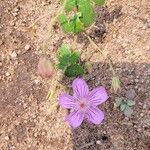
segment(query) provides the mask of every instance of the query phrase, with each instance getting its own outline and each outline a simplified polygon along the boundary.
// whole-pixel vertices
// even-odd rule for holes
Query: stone
[[[96,143],[97,145],[101,145],[102,144],[100,140],[97,140]]]
[[[40,81],[36,79],[35,81],[34,79],[35,84],[38,84]]]
[[[17,53],[14,51],[11,55],[12,58],[17,58]]]
[[[30,45],[28,43],[26,46],[25,44],[25,49],[26,51],[30,49]]]
[[[8,72],[6,72],[5,76],[6,74],[6,77],[10,76],[10,73]]]
[[[5,140],[7,140],[8,142],[9,138],[8,136],[7,136],[5,136]]]

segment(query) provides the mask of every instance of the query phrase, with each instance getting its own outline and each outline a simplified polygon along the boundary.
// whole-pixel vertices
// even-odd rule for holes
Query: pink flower
[[[98,105],[104,102],[108,99],[108,96],[106,91],[104,87],[98,87],[95,89],[91,91],[90,92],[87,83],[82,79],[78,78],[74,80],[72,85],[73,91],[73,96],[69,95],[65,93],[59,96],[59,104],[64,108],[70,109],[71,111],[71,113],[66,117],[66,121],[68,121],[70,125],[74,128],[80,126],[84,119],[85,119],[95,124],[99,124],[103,121],[104,117],[104,113],[97,107]]]

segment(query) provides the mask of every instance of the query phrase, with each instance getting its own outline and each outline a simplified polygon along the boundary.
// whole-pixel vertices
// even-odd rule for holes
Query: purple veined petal
[[[74,80],[72,84],[73,91],[74,93],[74,97],[78,98],[82,98],[87,96],[89,93],[89,88],[87,84],[83,79],[78,78]]]
[[[70,109],[75,108],[76,104],[75,103],[75,98],[65,93],[61,95],[60,94],[59,101],[59,105],[63,107],[64,108],[69,108]]]
[[[87,120],[95,124],[99,124],[103,121],[104,117],[104,114],[101,110],[94,106],[91,106],[87,111],[86,116]]]
[[[104,87],[99,87],[93,90],[89,93],[89,101],[91,104],[96,106],[104,102],[108,99],[108,96],[106,91]]]
[[[84,117],[84,113],[78,110],[75,110],[69,114],[66,118],[66,121],[68,121],[70,125],[74,128],[79,127],[83,121]]]

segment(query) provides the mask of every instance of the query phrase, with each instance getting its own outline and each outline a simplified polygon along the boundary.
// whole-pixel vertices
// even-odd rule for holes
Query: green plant
[[[63,72],[64,70],[65,75],[69,77],[74,77],[79,75],[83,75],[85,71],[84,71],[83,67],[79,64],[80,57],[80,53],[75,51],[71,51],[69,46],[65,44],[62,44],[60,48],[59,47],[58,57],[57,55],[59,63],[57,64],[57,68],[62,70]]]
[[[106,0],[67,0],[65,6],[65,11],[61,14],[60,14],[58,18],[59,22],[62,27],[63,30],[68,33],[74,33],[81,32],[85,30],[85,28],[89,27],[94,23],[96,16],[96,14],[94,8],[94,3],[98,4],[99,5],[103,5],[105,1]],[[64,1],[65,0],[62,0],[62,4]]]
[[[135,101],[128,99],[123,98],[125,97],[117,97],[115,100],[115,104],[114,102],[115,107],[117,107],[123,112],[125,116],[130,117],[132,115],[133,111],[133,106],[135,105]]]
[[[48,44],[52,36],[53,25],[57,22],[59,22],[64,32],[71,34],[73,34],[76,38],[75,34],[79,32],[84,32],[82,33],[86,36],[93,48],[98,50],[103,58],[106,59],[112,73],[112,80],[113,78],[112,84],[112,88],[115,92],[119,90],[120,88],[120,82],[118,77],[116,74],[114,69],[110,58],[106,55],[104,53],[99,47],[90,37],[86,32],[86,29],[90,27],[94,24],[96,16],[96,13],[94,8],[95,4],[99,5],[103,5],[105,1],[106,0],[58,0],[61,1],[61,5],[56,12],[48,25],[47,30],[47,34],[45,35],[45,39],[41,47],[42,52],[45,54],[45,53],[48,48]],[[77,52],[72,52],[68,46],[66,45],[62,45],[59,50],[58,57],[58,61],[57,68],[62,70],[65,74],[65,75],[69,77],[73,77],[81,75],[83,75],[85,71],[84,71],[83,67],[79,64],[80,56],[81,55]],[[58,81],[62,79],[62,75],[58,73],[56,73],[55,79],[56,81],[54,85],[52,82],[53,88],[50,88],[50,90],[48,94],[47,99],[54,99],[51,97],[54,97],[54,92],[56,96],[57,94],[57,87],[60,83]],[[46,16],[42,16],[35,21],[30,28],[33,30],[34,28],[35,30],[35,23],[41,19]],[[87,71],[89,72],[91,71],[91,67],[88,63],[87,67]]]

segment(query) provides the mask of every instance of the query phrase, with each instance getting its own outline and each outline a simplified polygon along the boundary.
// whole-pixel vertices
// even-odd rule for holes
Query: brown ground
[[[91,59],[93,66],[93,73],[85,77],[88,81],[89,85],[93,88],[99,85],[105,85],[109,92],[110,98],[106,103],[101,106],[102,110],[107,114],[105,120],[100,126],[89,125],[85,123],[78,129],[73,130],[63,121],[66,111],[60,108],[58,111],[51,111],[50,102],[45,98],[47,94],[50,82],[39,77],[37,73],[37,65],[41,52],[39,48],[45,36],[47,24],[51,19],[59,5],[48,0],[0,0],[0,50],[1,54],[0,61],[0,144],[0,150],[146,150],[150,149],[150,110],[150,57],[150,0],[122,0],[118,1],[112,0],[107,0],[108,11],[111,12],[115,9],[121,6],[122,15],[117,18],[107,22],[102,31],[99,41],[99,46],[103,49],[105,54],[111,55],[113,62],[122,82],[122,92],[117,94],[122,97],[128,90],[133,89],[136,93],[135,99],[136,103],[133,115],[130,119],[126,118],[119,110],[114,108],[113,105],[116,95],[112,94],[110,90],[110,81],[111,75],[108,69],[108,65],[103,63],[103,59],[98,52],[92,49],[91,45],[85,47],[83,43],[77,45],[78,49],[83,51],[82,56],[82,60],[89,58],[92,53],[93,57]],[[49,48],[46,52],[50,57],[54,57],[54,53],[59,42],[64,36],[64,34],[60,35],[57,31],[49,43]],[[36,36],[33,38],[28,32],[24,32],[23,29],[31,25],[37,17],[49,14],[37,23],[38,28]],[[73,43],[71,37],[65,37],[64,42]],[[96,10],[100,13],[102,10]]]

